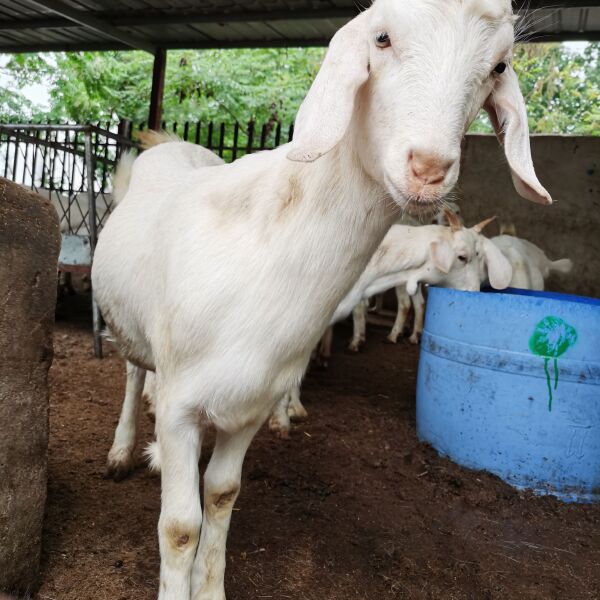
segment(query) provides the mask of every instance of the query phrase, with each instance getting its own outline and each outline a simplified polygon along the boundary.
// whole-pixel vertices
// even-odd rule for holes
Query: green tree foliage
[[[253,120],[263,123],[276,120],[291,121],[319,67],[325,50],[319,48],[286,49],[179,51],[169,51],[165,88],[164,115],[165,121],[195,121],[199,119],[244,123]],[[32,117],[77,122],[118,120],[124,117],[140,124],[147,118],[153,58],[144,52],[116,52],[94,53],[83,52],[39,55],[19,55],[12,58],[5,68],[13,74],[17,87],[33,83],[48,82],[51,106],[49,113],[32,110]],[[6,105],[0,109],[0,114],[10,114],[10,107]]]
[[[561,44],[523,44],[515,47],[514,64],[528,109],[530,131],[534,133],[551,133],[600,135],[600,44],[587,44],[582,53],[573,52]],[[481,114],[473,125],[472,131],[492,131],[487,115]]]
[[[166,122],[208,120],[229,123],[237,121],[243,125],[252,119],[259,123],[290,122],[318,69],[324,53],[322,48],[296,49],[282,49],[179,51],[169,51],[163,116]],[[0,117],[3,121],[25,119],[79,122],[114,121],[125,118],[141,124],[147,117],[153,57],[143,52],[120,52],[91,53],[84,52],[12,56],[0,71],[13,84],[0,90]],[[531,132],[543,133],[600,134],[600,44],[588,44],[583,53],[577,53],[560,44],[524,44],[516,48],[515,65],[528,106]],[[43,83],[50,89],[50,110],[44,112],[26,100],[19,90],[23,85]],[[473,126],[473,131],[490,131],[489,121],[482,115]]]

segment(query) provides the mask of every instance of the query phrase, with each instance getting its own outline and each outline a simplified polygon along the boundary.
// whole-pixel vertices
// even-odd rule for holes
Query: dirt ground
[[[383,344],[384,330],[370,327],[366,350],[357,356],[343,351],[350,330],[339,327],[329,370],[311,370],[303,388],[303,398],[311,418],[295,427],[289,441],[279,441],[263,427],[246,458],[241,496],[236,507],[228,543],[227,600],[246,600],[264,598],[306,600],[398,599],[473,600],[503,599],[570,600],[600,599],[600,506],[564,505],[552,497],[540,498],[517,492],[491,475],[463,470],[418,441],[415,434],[415,384],[418,351],[405,340],[395,346]],[[111,349],[104,360],[94,360],[88,323],[63,321],[56,324],[55,359],[51,372],[49,486],[39,600],[143,600],[156,598],[159,566],[156,529],[160,504],[160,480],[145,469],[142,458],[133,477],[118,484],[103,478],[106,454],[110,446],[124,388],[124,364]],[[151,439],[152,425],[144,415],[140,446]]]

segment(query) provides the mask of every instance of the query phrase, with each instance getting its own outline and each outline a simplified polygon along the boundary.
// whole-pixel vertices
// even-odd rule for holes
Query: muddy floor
[[[263,427],[246,457],[242,491],[234,514],[228,543],[227,600],[274,599],[317,600],[385,599],[502,599],[571,600],[600,599],[600,506],[563,505],[553,498],[537,498],[515,491],[491,475],[463,470],[417,441],[415,433],[415,386],[418,350],[405,340],[395,346],[384,344],[384,330],[371,326],[366,349],[357,356],[343,351],[350,330],[340,326],[334,345],[336,352],[328,370],[311,370],[302,389],[310,420],[295,426],[289,441],[277,440]],[[124,364],[110,348],[104,361],[93,359],[91,334],[82,321],[57,323],[54,364],[51,370],[49,486],[39,600],[143,600],[156,598],[159,566],[156,528],[159,512],[160,480],[147,471],[141,458],[133,477],[118,484],[102,477],[124,389]],[[151,439],[152,425],[144,415],[140,447]]]

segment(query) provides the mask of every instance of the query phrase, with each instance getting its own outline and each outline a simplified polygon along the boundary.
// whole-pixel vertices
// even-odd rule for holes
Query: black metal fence
[[[62,235],[88,236],[92,253],[96,238],[113,207],[111,176],[123,150],[137,147],[136,139],[137,133],[145,128],[145,124],[135,127],[129,120],[101,125],[7,124],[0,124],[0,175],[28,187],[49,198],[59,215]],[[246,154],[276,147],[291,140],[293,133],[293,124],[287,125],[273,121],[261,125],[251,122],[245,125],[198,121],[193,122],[162,124],[163,130],[177,134],[183,140],[202,145],[230,162]]]
[[[123,136],[118,132],[91,125],[60,125],[0,124],[0,174],[45,196],[51,201],[59,215],[62,233],[89,236],[93,247],[97,234],[112,209],[111,175],[123,149],[137,146],[130,138]]]
[[[173,123],[162,122],[161,128],[165,131],[174,133],[179,136],[182,140],[201,145],[216,153],[227,162],[231,162],[244,155],[264,150],[276,148],[280,145],[291,141],[294,129],[293,123],[286,125],[281,122],[273,121],[263,124],[252,122],[246,124],[205,121]],[[130,122],[121,122],[120,129],[129,136],[135,138],[138,131],[142,131],[148,126],[144,123],[134,127]]]
[[[113,207],[111,176],[124,149],[138,148],[136,136],[146,125],[136,127],[126,120],[116,124],[90,125],[0,124],[0,174],[45,196],[52,202],[59,216],[63,242],[59,268],[64,271],[85,272],[90,270],[97,236]],[[252,122],[245,125],[238,123],[229,124],[198,121],[194,123],[163,123],[162,129],[176,134],[183,140],[205,146],[229,162],[247,154],[276,147],[291,140],[293,133],[293,125],[286,126],[279,122],[271,122],[261,125]],[[102,356],[100,332],[101,321],[97,305],[92,301],[95,355]]]
[[[89,272],[99,231],[111,212],[113,202],[111,191],[110,175],[118,161],[123,149],[135,146],[131,139],[109,130],[90,125],[64,125],[0,124],[0,173],[5,177],[34,190],[48,198],[58,213],[62,237],[59,269],[66,272]],[[100,312],[93,298],[92,311],[95,355],[102,357]]]

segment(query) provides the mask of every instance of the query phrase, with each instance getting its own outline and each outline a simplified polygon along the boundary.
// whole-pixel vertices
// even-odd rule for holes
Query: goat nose
[[[455,161],[446,159],[434,153],[416,150],[409,151],[408,162],[410,171],[413,177],[418,180],[424,185],[433,184],[433,185],[442,183],[449,170]]]

